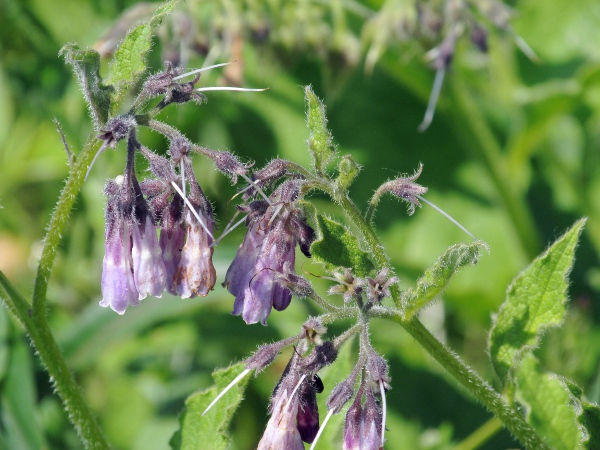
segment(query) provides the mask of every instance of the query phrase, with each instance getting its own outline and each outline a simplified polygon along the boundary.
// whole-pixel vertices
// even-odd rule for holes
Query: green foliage
[[[335,148],[331,134],[327,127],[327,119],[325,113],[325,107],[321,100],[314,94],[311,86],[305,86],[305,98],[307,106],[307,122],[310,133],[308,141],[308,147],[313,159],[313,165],[317,174],[324,174],[328,163],[332,159],[335,154]]]
[[[537,360],[532,354],[528,353],[522,357],[520,364],[516,371],[517,399],[525,408],[527,420],[550,447],[556,450],[566,450],[583,449],[582,442],[584,435],[578,422],[575,407],[570,400],[569,393],[560,379],[553,374],[542,371]]]
[[[216,370],[213,374],[215,385],[210,388],[191,395],[185,402],[186,409],[180,419],[181,428],[173,437],[169,443],[174,450],[193,450],[199,448],[207,448],[218,450],[227,448],[230,440],[227,434],[228,427],[234,414],[243,398],[243,395],[249,376],[244,377],[233,387],[203,416],[203,412],[219,393],[232,380],[244,370],[244,364],[240,363],[224,369]]]
[[[471,244],[457,244],[451,247],[430,267],[426,270],[424,275],[418,279],[415,286],[403,292],[401,296],[406,318],[408,320],[421,309],[433,301],[440,295],[451,279],[454,274],[461,268],[470,264],[476,264],[480,256],[483,251],[489,251],[489,247],[484,243],[479,240]]]
[[[338,165],[338,176],[335,180],[336,186],[339,190],[345,190],[349,188],[352,183],[358,175],[360,171],[360,166],[353,160],[351,156],[347,155],[342,157]]]
[[[172,12],[179,2],[179,0],[172,0],[158,8],[148,22],[139,25],[130,31],[119,46],[111,63],[109,69],[109,74],[107,78],[107,82],[115,87],[112,97],[113,107],[113,113],[120,104],[124,96],[127,92],[140,78],[148,70],[147,59],[147,55],[151,48],[154,34],[157,28],[168,15]]]
[[[344,226],[325,216],[317,215],[316,220],[318,237],[313,243],[310,250],[314,261],[318,262],[324,265],[329,272],[345,268],[352,268],[353,272],[356,276],[363,277],[369,274],[373,266],[366,253],[362,250],[356,237]]]
[[[99,73],[100,67],[100,55],[94,50],[81,50],[77,44],[67,44],[60,50],[60,55],[64,57],[66,62],[73,67],[79,84],[95,122],[96,127],[99,127],[107,121],[111,104],[111,97],[114,93],[113,86],[104,84]]]
[[[600,407],[595,403],[589,401],[585,396],[582,389],[570,380],[564,378],[560,379],[571,395],[570,400],[574,405],[577,415],[577,419],[582,429],[582,444],[584,448],[593,449],[600,448]]]
[[[585,220],[580,220],[516,278],[508,289],[507,298],[495,319],[490,335],[489,348],[493,366],[503,385],[509,384],[513,372],[519,365],[524,355],[538,346],[542,335],[548,328],[558,326],[563,322],[567,298],[568,277],[574,260],[574,251]]]

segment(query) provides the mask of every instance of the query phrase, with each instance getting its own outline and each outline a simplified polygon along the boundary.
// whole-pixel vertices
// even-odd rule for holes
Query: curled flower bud
[[[351,398],[354,392],[354,388],[355,380],[346,379],[335,386],[330,395],[327,401],[327,409],[335,414],[339,413],[343,407]]]
[[[216,168],[220,171],[230,176],[233,183],[237,183],[237,176],[245,176],[248,171],[248,167],[241,163],[236,156],[229,152],[223,151],[206,150],[203,154],[213,160]]]
[[[97,137],[101,140],[105,141],[105,146],[108,147],[115,148],[117,143],[128,136],[131,129],[137,126],[134,116],[127,114],[121,116],[115,117],[109,120],[104,128]]]
[[[471,41],[477,48],[477,49],[483,53],[487,53],[488,49],[488,34],[486,29],[477,24],[472,28],[470,37]]]
[[[338,352],[333,341],[327,341],[320,345],[316,346],[309,356],[304,359],[300,362],[301,367],[308,373],[316,374],[318,372],[324,367],[333,363],[336,359],[338,355]]]
[[[411,215],[415,212],[415,206],[421,207],[418,196],[426,193],[429,189],[416,183],[415,182],[421,174],[423,167],[422,163],[412,176],[401,177],[384,183],[377,191],[374,198],[378,198],[385,193],[388,192],[396,197],[409,203],[408,210],[408,214]]]
[[[345,450],[379,450],[382,446],[382,418],[381,409],[377,402],[371,389],[367,388],[365,395],[366,399],[365,404],[361,406],[363,394],[362,386],[347,413],[345,422],[343,448]]]
[[[366,365],[366,370],[369,380],[377,384],[381,383],[386,390],[391,390],[389,372],[389,367],[384,358],[379,355],[371,348],[369,350]]]

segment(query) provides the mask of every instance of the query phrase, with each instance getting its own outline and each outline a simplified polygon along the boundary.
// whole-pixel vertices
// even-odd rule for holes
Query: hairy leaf
[[[113,110],[121,101],[129,88],[134,85],[146,70],[147,66],[146,58],[152,44],[152,37],[157,27],[161,24],[165,17],[171,13],[179,2],[179,0],[172,0],[158,8],[148,22],[143,23],[130,30],[116,51],[114,57],[109,66],[108,82],[116,87],[112,97],[113,105]]]
[[[333,144],[331,134],[327,128],[327,121],[324,104],[321,101],[314,93],[311,86],[305,86],[305,95],[307,106],[307,122],[310,133],[308,141],[309,150],[313,158],[314,167],[317,173],[324,174],[327,164],[335,154],[335,147]]]
[[[224,387],[240,373],[245,369],[244,364],[240,363],[229,368],[216,370],[213,374],[215,385],[208,389],[192,394],[186,401],[186,409],[180,420],[180,429],[171,437],[170,446],[175,450],[194,450],[200,448],[218,450],[227,448],[230,440],[227,434],[229,424],[239,404],[242,400],[249,376],[244,377],[232,388],[203,416],[202,415],[206,408]]]
[[[64,57],[66,62],[72,66],[77,77],[78,82],[83,93],[93,119],[97,130],[107,121],[111,103],[111,95],[114,91],[113,86],[103,83],[102,79],[99,74],[100,62],[100,55],[94,50],[82,50],[75,44],[70,43],[64,46],[60,51],[59,55]]]
[[[317,215],[316,219],[319,238],[312,245],[310,250],[313,258],[316,262],[323,263],[327,270],[331,272],[337,269],[344,268],[351,268],[356,276],[362,277],[368,275],[373,266],[366,253],[360,248],[358,240],[346,227],[322,215]]]
[[[550,373],[546,373],[541,370],[535,357],[530,353],[523,357],[519,367],[516,371],[517,397],[520,403],[524,404],[526,411],[526,418],[551,449],[558,450],[568,450],[583,449],[583,443],[585,436],[582,425],[578,423],[576,409],[571,399],[569,391],[559,377]]]
[[[402,301],[405,311],[405,318],[409,319],[422,308],[431,302],[442,292],[449,282],[452,276],[462,267],[469,264],[475,264],[483,251],[489,251],[488,246],[479,240],[471,244],[458,244],[451,247],[429,268],[425,272],[423,276],[418,279],[415,286],[402,293]]]
[[[578,222],[518,276],[508,288],[507,297],[494,321],[490,336],[489,350],[494,368],[504,386],[509,380],[511,375],[525,353],[538,346],[541,336],[548,328],[558,326],[563,322],[567,297],[568,277],[574,258],[574,252],[585,218]]]
[[[583,448],[596,449],[600,449],[600,406],[588,400],[584,395],[582,389],[570,380],[562,378],[561,381],[569,392],[571,396],[571,400],[575,406],[578,422],[583,428],[582,432],[583,436],[582,442]]]

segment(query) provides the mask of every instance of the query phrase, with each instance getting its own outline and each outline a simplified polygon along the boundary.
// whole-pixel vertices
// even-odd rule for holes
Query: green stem
[[[492,417],[465,439],[456,446],[455,446],[453,450],[473,450],[477,449],[486,442],[502,428],[502,422],[496,417]]]
[[[549,448],[526,421],[518,411],[510,407],[505,401],[503,397],[475,372],[460,359],[461,358],[439,341],[416,319],[407,322],[398,316],[389,318],[399,324],[424,347],[433,358],[472,394],[500,419],[509,431],[528,449],[544,450]]]
[[[70,212],[83,183],[87,169],[95,154],[101,147],[101,143],[93,138],[79,155],[61,194],[47,230],[35,280],[31,309],[31,321],[23,321],[24,325],[40,358],[51,378],[70,418],[86,448],[101,449],[109,448],[92,412],[89,408],[65,361],[55,340],[47,320],[46,300],[48,283],[52,268],[61,239],[62,234],[67,223]]]
[[[529,449],[543,450],[548,448],[541,439],[523,418],[518,411],[508,406],[500,394],[494,390],[491,386],[469,367],[454,353],[434,337],[416,318],[404,321],[402,313],[393,313],[386,317],[399,324],[420,343],[422,347],[470,392],[485,405],[503,422],[507,429]],[[390,267],[389,260],[373,229],[365,220],[347,194],[337,192],[334,198],[344,209],[347,215],[362,235],[363,241],[377,264],[381,267]],[[401,302],[398,289],[392,292],[393,301],[399,306]]]
[[[473,153],[479,156],[493,183],[511,220],[515,232],[526,255],[531,259],[535,258],[541,249],[540,238],[526,202],[515,188],[506,164],[506,160],[503,156],[501,148],[473,99],[470,92],[459,77],[452,77],[449,84],[451,88],[453,109],[450,117],[460,124],[453,128],[467,133],[461,137],[466,145],[470,147]]]

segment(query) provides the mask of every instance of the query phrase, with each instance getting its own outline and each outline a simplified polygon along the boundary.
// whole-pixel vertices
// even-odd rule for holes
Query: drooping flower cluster
[[[108,182],[105,191],[108,198],[106,213],[106,250],[104,260],[102,282],[102,306],[110,307],[119,314],[123,314],[129,305],[136,305],[148,295],[160,297],[164,290],[184,298],[206,295],[214,287],[216,276],[212,261],[212,232],[214,221],[210,204],[195,179],[188,160],[181,156],[188,178],[189,192],[184,199],[176,189],[178,180],[174,167],[168,160],[152,153],[137,142],[133,127],[128,134],[128,162],[124,175]],[[156,178],[139,183],[135,174],[134,163],[136,151],[140,151],[149,160],[152,171]],[[173,140],[171,144],[172,153],[179,152],[184,145],[181,141]],[[160,240],[156,234],[160,228]]]
[[[240,209],[247,213],[246,224],[248,231],[225,277],[224,286],[236,297],[232,314],[242,316],[247,324],[261,322],[264,326],[272,308],[282,312],[289,305],[292,295],[291,290],[276,281],[277,275],[284,272],[284,267],[293,270],[295,259],[295,248],[297,243],[305,256],[310,256],[310,245],[314,239],[314,232],[297,206],[299,187],[295,182],[284,182],[267,200],[256,200]]]

